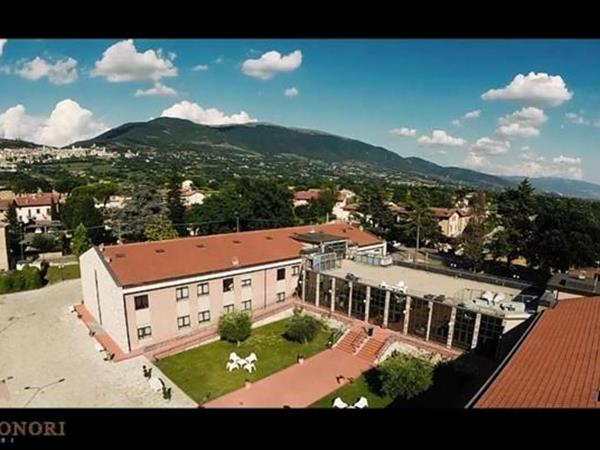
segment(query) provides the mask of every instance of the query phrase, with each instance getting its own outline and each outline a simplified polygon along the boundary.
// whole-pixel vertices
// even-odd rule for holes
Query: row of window
[[[177,317],[177,325],[180,330],[191,326],[190,319],[189,315]],[[151,326],[144,326],[137,329],[138,339],[142,339],[147,338],[151,336]],[[198,313],[198,323],[203,323],[210,322],[211,318],[210,310],[206,310]],[[242,301],[242,310],[252,310],[252,300]],[[229,313],[234,311],[234,305],[224,305],[224,313]]]
[[[147,309],[149,306],[148,294],[142,294],[134,297],[135,310]],[[276,301],[277,303],[285,301],[286,296],[286,292],[278,292],[276,295]],[[242,310],[251,310],[251,300],[242,301]],[[234,305],[224,305],[224,312],[228,313],[233,311]],[[180,299],[179,295],[179,290],[183,288],[177,288],[177,300]]]
[[[134,296],[135,310],[145,309],[149,307],[148,299],[148,295]],[[189,299],[189,287],[185,286],[176,288],[176,299],[177,301]],[[197,296],[209,295],[209,282],[204,282],[197,285]],[[223,279],[223,292],[228,292],[233,291],[234,285],[234,278]],[[277,270],[277,280],[284,280],[286,268],[281,268]],[[241,287],[250,287],[252,282],[251,278],[246,278],[241,281]],[[295,276],[299,274],[299,266],[292,266],[292,275]],[[285,300],[285,295],[283,292],[283,299],[279,299],[282,293],[277,293],[277,301],[280,302]]]

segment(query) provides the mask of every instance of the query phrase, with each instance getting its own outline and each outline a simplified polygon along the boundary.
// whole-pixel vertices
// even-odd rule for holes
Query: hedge
[[[29,266],[25,266],[21,271],[10,271],[0,275],[0,294],[23,291],[41,288],[42,286],[42,276],[40,270],[35,267]]]

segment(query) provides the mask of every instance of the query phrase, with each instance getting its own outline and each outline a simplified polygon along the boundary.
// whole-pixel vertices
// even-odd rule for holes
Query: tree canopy
[[[240,231],[270,228],[275,228],[294,225],[296,220],[292,204],[292,195],[286,187],[278,184],[274,181],[262,178],[241,178],[226,185],[222,190],[206,199],[202,205],[194,205],[186,216],[187,221],[199,234],[209,234],[236,231],[237,227],[236,218],[238,218]]]

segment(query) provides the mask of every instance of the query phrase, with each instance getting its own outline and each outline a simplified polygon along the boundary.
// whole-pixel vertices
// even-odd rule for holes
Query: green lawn
[[[369,408],[384,408],[393,400],[390,397],[376,393],[371,390],[367,381],[368,377],[373,377],[376,373],[374,368],[371,371],[362,375],[353,382],[347,384],[311,405],[311,408],[331,408],[333,401],[336,397],[340,397],[345,402],[352,405],[359,397],[363,396],[367,398],[369,406]]]
[[[79,264],[69,264],[62,267],[56,266],[49,266],[46,275],[46,279],[50,284],[62,281],[71,279],[80,278],[80,271]]]
[[[298,353],[308,357],[326,349],[330,334],[330,330],[323,330],[309,344],[300,344],[288,341],[282,337],[287,318],[252,330],[252,335],[239,346],[225,341],[220,341],[201,346],[163,359],[157,362],[157,366],[176,384],[198,403],[203,403],[240,388],[244,386],[245,380],[255,381],[270,375],[296,363]],[[252,351],[257,355],[256,370],[250,374],[243,370],[228,372],[225,366],[232,351],[236,352],[240,357],[247,357]]]

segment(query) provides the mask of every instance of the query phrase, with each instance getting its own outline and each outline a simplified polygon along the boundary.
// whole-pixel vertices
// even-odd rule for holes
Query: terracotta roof
[[[180,192],[180,196],[183,197],[187,197],[191,196],[195,194],[202,194],[202,192],[198,190],[186,189],[181,189]]]
[[[314,200],[318,198],[320,193],[320,189],[310,189],[307,191],[298,191],[294,193],[294,200],[303,200],[310,201]]]
[[[58,202],[60,198],[60,194],[46,193],[36,193],[34,194],[26,194],[20,195],[15,198],[15,202],[18,207],[24,207],[43,206],[50,205]]]
[[[498,376],[477,402],[474,408],[600,408],[598,398],[600,387],[600,297],[582,297],[561,300],[556,307],[545,311],[518,349]]]
[[[382,242],[376,237],[355,227],[340,222],[321,225],[315,225],[234,233],[151,242],[106,246],[102,252],[109,259],[108,264],[120,285],[125,286],[138,285],[246,267],[298,258],[303,244],[292,238],[295,234],[306,233],[313,231],[348,237],[353,242],[360,246],[375,244]]]

